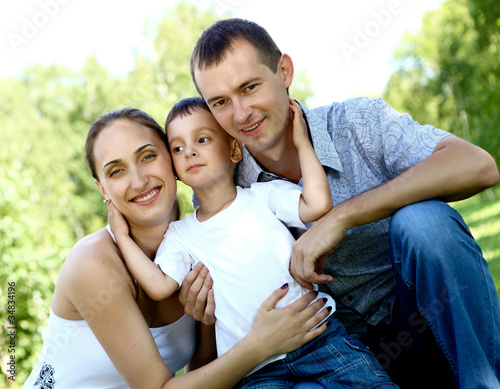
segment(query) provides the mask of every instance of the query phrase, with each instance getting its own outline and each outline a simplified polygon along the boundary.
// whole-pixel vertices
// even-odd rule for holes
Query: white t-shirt
[[[207,266],[214,281],[213,287],[216,306],[216,334],[217,348],[219,356],[225,353],[243,338],[249,331],[255,315],[263,301],[276,289],[286,283],[289,283],[289,290],[284,298],[278,303],[277,307],[287,306],[309,291],[297,284],[289,272],[289,264],[294,238],[285,226],[305,228],[299,217],[298,207],[301,190],[299,186],[284,180],[253,184],[248,190],[237,186],[237,197],[230,206],[203,223],[197,220],[196,213],[182,220],[171,223],[163,241],[158,250],[155,262],[165,273],[181,284],[185,276],[199,260]],[[273,361],[284,358],[285,355],[279,355],[258,366],[259,368]],[[334,308],[335,304],[330,296],[320,293],[319,299],[325,297],[330,300],[328,304]]]

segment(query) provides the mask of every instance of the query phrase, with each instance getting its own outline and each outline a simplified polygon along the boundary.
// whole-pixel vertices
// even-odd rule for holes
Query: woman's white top
[[[51,309],[41,354],[31,374],[22,388],[65,389],[116,389],[129,388],[111,361],[85,320],[69,320],[58,317]],[[195,346],[195,320],[189,316],[185,315],[177,321],[164,327],[150,328],[151,333],[158,348],[159,352],[167,367],[172,374],[181,369],[188,363],[192,356]]]
[[[88,325],[86,321],[82,320],[75,321],[63,319],[55,315],[51,310],[47,329],[41,354],[31,374],[22,388],[67,389],[91,388],[108,389],[129,388],[115,367]],[[195,322],[191,317],[184,315],[181,319],[171,324],[161,327],[150,329],[161,356],[169,370],[173,374],[185,366],[191,358],[195,345]]]

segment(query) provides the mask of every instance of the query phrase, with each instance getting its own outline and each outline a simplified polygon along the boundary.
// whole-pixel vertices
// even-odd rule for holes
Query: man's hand
[[[214,324],[216,319],[214,314],[215,308],[214,294],[212,288],[213,283],[208,270],[200,261],[185,278],[181,287],[179,295],[179,300],[184,306],[185,313],[191,316],[196,320],[208,325]]]
[[[335,207],[330,212],[320,219],[292,245],[292,254],[290,262],[290,273],[300,285],[309,289],[313,288],[313,284],[321,284],[333,281],[333,277],[325,274],[320,274],[323,270],[329,255],[333,253],[338,244],[344,236],[346,229],[334,222],[334,217]]]

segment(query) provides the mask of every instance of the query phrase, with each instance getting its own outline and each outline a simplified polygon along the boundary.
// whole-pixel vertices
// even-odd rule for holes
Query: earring
[[[102,201],[105,203],[109,205],[111,202],[111,200],[106,198]]]

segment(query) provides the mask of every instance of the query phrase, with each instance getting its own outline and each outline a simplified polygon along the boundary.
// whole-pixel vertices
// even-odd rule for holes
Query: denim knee
[[[422,249],[435,252],[437,250],[446,250],[453,251],[453,247],[449,247],[459,238],[462,233],[466,235],[465,239],[470,239],[471,235],[469,230],[459,213],[447,204],[436,200],[432,200],[423,202],[412,204],[402,208],[395,213],[391,219],[389,231],[391,237],[401,240],[401,244],[410,244],[417,245]]]
[[[468,228],[459,213],[447,204],[436,200],[431,200],[410,205],[402,208],[393,215],[390,225],[389,232],[394,262],[397,268],[400,267],[410,287],[414,286],[416,272],[421,273],[441,274],[445,269],[449,272],[455,273],[454,267],[482,256],[481,250],[474,240]]]

